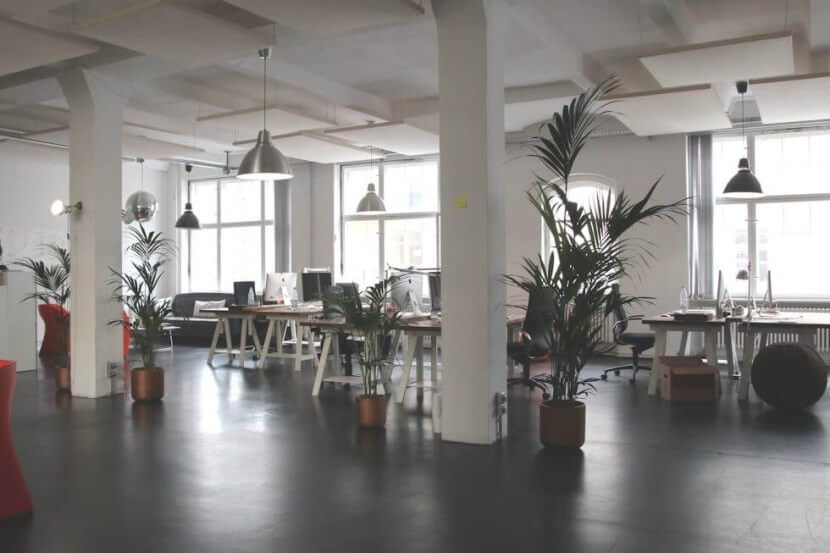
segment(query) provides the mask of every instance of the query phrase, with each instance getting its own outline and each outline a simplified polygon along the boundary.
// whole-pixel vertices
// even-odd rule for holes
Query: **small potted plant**
[[[552,318],[549,373],[534,378],[548,391],[549,398],[540,405],[540,440],[547,447],[580,448],[585,440],[585,404],[580,400],[592,390],[595,379],[582,377],[582,370],[590,358],[602,348],[601,335],[606,317],[623,306],[646,299],[620,294],[618,283],[627,276],[638,261],[643,262],[653,255],[648,249],[649,243],[628,238],[626,233],[636,225],[657,219],[671,220],[685,213],[686,199],[667,204],[656,204],[651,201],[659,179],[639,201],[632,202],[623,190],[603,198],[598,196],[587,209],[568,198],[568,183],[578,155],[597,126],[599,117],[609,113],[604,97],[614,91],[620,84],[612,77],[579,95],[543,126],[544,132],[533,154],[553,175],[552,179],[538,179],[527,193],[529,201],[542,218],[553,240],[549,257],[526,258],[523,264],[524,274],[507,276],[506,281],[530,293],[545,288],[551,290]]]
[[[67,249],[55,244],[46,244],[44,248],[55,263],[51,264],[31,258],[25,258],[14,262],[15,265],[23,267],[32,273],[37,291],[26,296],[24,300],[33,299],[41,302],[54,311],[54,319],[58,334],[58,351],[55,361],[55,376],[57,391],[69,391],[71,387],[70,356],[70,316],[67,309],[70,299],[70,255]],[[42,317],[46,316],[43,309],[39,307]]]
[[[391,333],[398,323],[401,314],[391,303],[391,293],[400,277],[392,275],[366,289],[361,296],[332,292],[326,293],[326,300],[329,310],[342,316],[350,331],[356,338],[362,338],[362,346],[358,352],[363,388],[363,393],[356,398],[356,405],[358,424],[361,428],[381,428],[386,425],[387,395],[378,393],[378,385],[383,385],[383,369],[390,356]]]
[[[154,401],[161,400],[164,394],[164,371],[155,364],[155,350],[158,340],[163,334],[163,327],[167,318],[172,312],[169,300],[158,300],[156,291],[164,275],[165,265],[170,261],[174,246],[172,240],[166,238],[159,232],[148,231],[140,224],[136,227],[129,227],[128,232],[132,240],[126,251],[129,259],[131,270],[127,272],[112,269],[114,289],[113,298],[125,307],[130,316],[122,319],[111,321],[111,324],[129,327],[135,343],[140,353],[142,365],[130,371],[130,387],[132,398],[136,401]]]

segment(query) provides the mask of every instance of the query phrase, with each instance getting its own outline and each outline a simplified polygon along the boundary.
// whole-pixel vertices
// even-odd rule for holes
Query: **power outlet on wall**
[[[108,362],[107,363],[107,373],[106,373],[108,378],[113,378],[116,376],[117,372],[117,362],[110,361]]]

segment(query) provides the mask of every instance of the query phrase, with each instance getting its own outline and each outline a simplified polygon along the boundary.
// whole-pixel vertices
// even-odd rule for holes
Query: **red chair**
[[[11,438],[10,420],[11,416],[11,404],[16,374],[16,362],[0,360],[0,506],[0,519],[31,513],[33,508],[30,496],[25,484],[13,446]]]
[[[55,304],[49,304],[43,303],[38,306],[38,311],[44,324],[45,330],[44,336],[40,351],[40,356],[49,355],[59,355],[62,351],[62,346],[64,342],[64,336],[61,330],[60,322],[62,317],[66,317],[66,324],[69,325],[69,312],[62,307]]]

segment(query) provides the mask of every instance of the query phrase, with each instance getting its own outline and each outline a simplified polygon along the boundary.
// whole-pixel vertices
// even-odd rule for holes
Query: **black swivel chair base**
[[[608,373],[613,372],[616,376],[620,376],[622,370],[632,370],[633,372],[630,380],[632,383],[636,382],[636,375],[640,370],[651,371],[651,367],[643,367],[639,365],[639,352],[634,351],[631,364],[623,365],[610,368],[603,371],[601,375],[602,380],[608,380]]]
[[[530,367],[529,363],[522,363],[523,375],[520,377],[512,377],[507,379],[507,386],[510,387],[517,385],[525,385],[532,391],[535,389],[539,389],[542,393],[543,399],[549,399],[549,395],[546,386],[536,380],[530,376]]]

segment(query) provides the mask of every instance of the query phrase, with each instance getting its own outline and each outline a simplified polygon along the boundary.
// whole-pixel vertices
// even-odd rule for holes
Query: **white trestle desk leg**
[[[332,344],[329,349],[332,351],[335,374],[342,376],[343,374],[340,357],[340,344],[339,333],[333,332]],[[311,353],[316,357],[315,349],[312,341],[310,339],[311,347]],[[323,363],[327,362],[327,359],[321,357],[321,362]]]
[[[752,364],[754,355],[756,332],[750,323],[745,333],[744,347],[738,398],[741,401],[746,401],[748,398],[748,391],[751,378]]]
[[[650,375],[648,391],[649,395],[654,395],[657,393],[660,380],[662,377],[662,372],[660,358],[665,355],[666,349],[667,330],[662,327],[657,327],[655,331],[655,335],[654,358],[652,364],[652,370]]]
[[[431,335],[430,362],[431,384],[436,393],[438,389],[438,381],[437,358],[437,335]]]
[[[419,385],[416,392],[420,395],[423,395],[424,375],[424,356],[423,345],[424,339],[423,335],[419,335],[417,340],[416,349],[417,359],[416,378]]]
[[[326,332],[324,338],[320,357],[317,361],[317,368],[312,393],[312,397],[318,397],[324,375],[325,370],[327,363],[328,353],[334,333]]]
[[[717,395],[720,395],[721,391],[720,373],[718,365],[717,352],[716,346],[717,346],[717,330],[707,330],[704,334],[704,345],[706,358],[708,364],[716,368],[716,379],[715,386]]]
[[[398,387],[396,399],[397,403],[403,403],[405,392],[408,385],[412,365],[415,354],[417,337],[407,334],[406,347],[406,351],[402,373]]]
[[[729,378],[736,378],[740,372],[737,363],[737,348],[736,346],[735,335],[732,328],[732,323],[726,322],[723,327],[724,333],[724,343],[727,355],[728,375]]]
[[[276,321],[276,319],[269,319],[268,324],[266,331],[265,338],[263,346],[263,350],[259,360],[258,367],[260,369],[264,369],[266,360],[268,356],[269,351],[273,332]]]
[[[279,353],[283,353],[283,348],[284,336],[288,323],[283,328],[283,321],[275,319],[276,326],[277,332],[276,331],[277,351]]]
[[[216,348],[218,344],[219,337],[222,332],[222,323],[221,319],[217,319],[212,339],[207,362],[211,366],[216,352]]]
[[[265,358],[263,354],[263,349],[262,345],[259,340],[258,334],[254,323],[254,319],[252,318],[249,324],[249,330],[252,336],[254,346],[257,353],[259,357],[258,361]]]
[[[228,317],[223,317],[223,326],[225,335],[225,339],[229,358],[228,362],[232,364],[233,356],[233,351],[232,338],[229,319]]]
[[[303,345],[304,337],[307,333],[310,337],[311,332],[310,327],[299,326],[299,334],[295,334],[295,338],[296,342],[295,347],[295,356],[294,371],[301,371],[301,366],[303,351]]]
[[[240,345],[239,364],[240,368],[244,368],[246,352],[248,329],[248,318],[244,316],[241,320]]]

